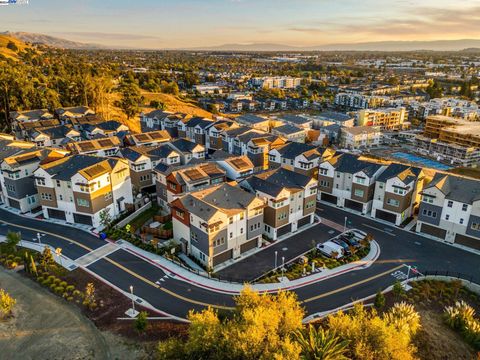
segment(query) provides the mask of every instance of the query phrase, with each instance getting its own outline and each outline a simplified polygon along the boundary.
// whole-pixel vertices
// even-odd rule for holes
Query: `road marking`
[[[396,267],[382,273],[373,276],[368,278],[337,289],[333,290],[329,292],[318,295],[301,301],[301,303],[306,303],[320,299],[343,291],[351,288],[368,282],[384,276],[389,274],[403,267],[404,267],[403,263],[402,265]]]
[[[394,230],[386,231],[381,229],[364,223],[362,223],[363,226],[376,230],[391,236],[395,237],[397,236],[389,231],[393,231]]]
[[[89,251],[93,251],[94,250],[84,245],[69,238],[56,234],[41,230],[42,233],[50,235],[64,240],[74,244],[83,248],[84,249]],[[0,220],[0,222],[4,223],[4,224],[32,231],[36,232],[40,232],[40,230],[34,228],[21,225],[19,225],[2,220]]]
[[[392,276],[398,280],[403,280],[407,279],[407,274],[406,274],[402,271],[398,270],[396,271],[392,273],[391,272],[391,277]]]

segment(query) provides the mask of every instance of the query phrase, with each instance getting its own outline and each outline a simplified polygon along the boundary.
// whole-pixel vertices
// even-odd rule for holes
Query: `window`
[[[28,205],[29,204],[31,205],[36,203],[36,199],[35,195],[33,195],[28,197],[27,198]]]
[[[175,212],[176,216],[178,216],[180,218],[184,219],[184,212],[177,210]]]
[[[104,197],[105,200],[109,200],[112,199],[112,192],[109,192],[105,194]]]
[[[310,195],[315,195],[317,193],[317,189],[315,188],[311,188],[310,191]]]
[[[379,183],[379,189],[383,189],[384,187],[383,183]]]
[[[328,169],[320,168],[319,171],[321,175],[327,175],[328,171]]]
[[[37,185],[44,186],[46,185],[45,179],[43,178],[37,178],[36,181]]]
[[[437,212],[430,210],[424,209],[423,211],[423,215],[426,216],[434,218],[438,217],[437,216]]]
[[[61,186],[61,184],[60,180],[56,180],[56,186],[59,187]]]
[[[233,224],[233,217],[229,217],[229,224]]]
[[[321,180],[320,182],[320,186],[325,187],[329,187],[329,181]]]
[[[240,234],[243,234],[243,228],[240,228]]]
[[[45,193],[41,193],[41,199],[44,200],[48,201],[52,201],[52,194]]]
[[[88,207],[90,206],[90,202],[88,200],[79,198],[77,200],[77,205],[83,207]]]
[[[422,200],[423,202],[432,203],[434,202],[434,198],[430,196],[422,195]]]
[[[476,231],[480,230],[480,223],[472,223],[471,225],[471,229],[474,230],[478,230]]]
[[[217,239],[213,242],[214,247],[217,247],[225,244],[225,239],[226,238],[222,237]]]
[[[62,201],[63,201],[63,195],[59,195],[59,200]]]
[[[197,235],[195,232],[191,231],[191,239],[196,242],[198,240]]]
[[[10,184],[6,184],[7,190],[13,192],[15,192],[15,186],[14,186]]]
[[[233,237],[233,232],[230,232],[229,236],[231,240]]]
[[[460,218],[459,223],[462,224],[464,223],[464,219],[462,218]]]
[[[462,204],[462,211],[467,211],[468,207],[468,204]]]
[[[398,200],[394,199],[388,199],[387,202],[387,204],[392,206],[394,207],[398,207],[400,203],[399,202]]]
[[[359,197],[363,197],[364,195],[364,190],[360,189],[355,189],[354,193],[355,195],[355,196]]]
[[[356,177],[356,182],[360,184],[364,184],[362,185],[366,184],[366,179],[361,177]]]
[[[446,213],[445,220],[449,220],[450,216],[451,215],[447,214]]]
[[[454,207],[453,206],[453,201],[448,201],[447,206],[450,208]]]
[[[397,194],[401,195],[405,195],[407,191],[405,189],[401,189],[396,187],[394,187],[394,193]]]

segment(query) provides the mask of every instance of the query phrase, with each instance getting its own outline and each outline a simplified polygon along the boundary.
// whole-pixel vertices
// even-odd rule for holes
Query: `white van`
[[[335,258],[338,259],[343,257],[344,256],[344,252],[343,247],[331,241],[327,241],[326,243],[320,244],[317,245],[317,249],[325,255],[329,257],[333,257],[334,253],[336,254]]]

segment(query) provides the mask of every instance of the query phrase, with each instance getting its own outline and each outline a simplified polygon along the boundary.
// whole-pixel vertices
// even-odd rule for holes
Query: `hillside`
[[[27,48],[31,48],[31,46],[27,45],[22,41],[9,35],[4,34],[0,34],[0,54],[10,59],[18,60],[18,52],[20,52],[26,49]],[[14,43],[15,45],[18,49],[18,51],[11,50],[6,46],[10,43]]]
[[[6,32],[5,34],[16,38],[28,43],[35,44],[39,44],[46,45],[51,47],[67,49],[101,49],[105,47],[95,44],[91,44],[76,42],[43,34],[22,32]]]

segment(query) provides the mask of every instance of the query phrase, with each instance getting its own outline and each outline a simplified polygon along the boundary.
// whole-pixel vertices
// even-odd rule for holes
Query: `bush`
[[[60,286],[64,287],[65,288],[66,288],[68,284],[67,283],[66,281],[61,281],[60,284]]]
[[[143,333],[146,329],[148,325],[148,321],[147,316],[148,316],[147,312],[143,311],[141,311],[137,317],[135,321],[134,326],[137,332],[139,333]]]
[[[374,305],[377,310],[382,310],[385,306],[386,299],[385,298],[384,294],[380,291],[375,295]]]
[[[469,305],[463,301],[459,301],[453,306],[445,308],[445,321],[451,328],[460,332],[467,342],[471,344],[477,351],[480,350],[480,320],[475,317],[475,310]]]
[[[1,289],[0,290],[0,318],[4,318],[10,315],[16,303],[16,300],[9,295],[5,290]]]
[[[64,290],[64,287],[60,286],[56,286],[54,290],[56,294],[61,295],[59,294],[63,294]]]
[[[75,288],[73,285],[69,285],[67,286],[66,287],[66,291],[70,293],[74,292]],[[65,283],[66,285],[66,282]]]

